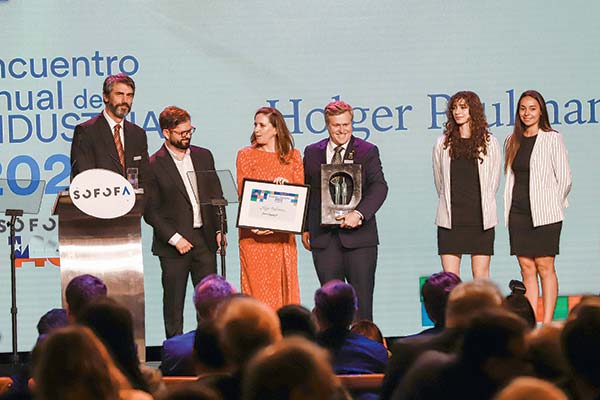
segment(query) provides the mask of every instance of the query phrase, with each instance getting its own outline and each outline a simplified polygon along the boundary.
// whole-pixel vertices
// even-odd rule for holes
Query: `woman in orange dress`
[[[300,300],[297,266],[297,254],[296,239],[294,234],[264,230],[239,228],[239,248],[241,267],[241,284],[242,292],[250,295],[277,309],[286,304],[299,304]],[[280,112],[274,108],[262,107],[255,113],[254,128],[251,138],[251,145],[240,150],[237,155],[236,165],[238,189],[241,193],[244,178],[268,181],[280,184],[290,183],[297,184],[304,183],[303,165],[300,153],[294,146],[292,137]]]

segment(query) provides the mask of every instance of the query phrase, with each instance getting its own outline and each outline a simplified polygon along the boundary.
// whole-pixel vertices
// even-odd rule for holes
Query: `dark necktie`
[[[116,148],[122,169],[124,170],[125,168],[125,157],[124,150],[120,135],[120,128],[121,128],[120,124],[118,124],[114,126],[114,133],[113,137]]]
[[[333,155],[331,163],[334,164],[340,164],[342,163],[342,159],[341,152],[343,151],[343,147],[340,145],[341,146],[337,146],[334,150],[334,155]]]

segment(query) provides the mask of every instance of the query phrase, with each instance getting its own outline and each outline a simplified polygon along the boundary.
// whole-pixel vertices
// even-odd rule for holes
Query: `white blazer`
[[[496,194],[498,189],[502,166],[501,155],[501,150],[498,141],[493,135],[489,135],[489,141],[486,155],[480,154],[484,162],[477,161],[480,185],[481,201],[481,205],[483,217],[483,229],[486,230],[495,226],[498,222],[496,207]],[[434,146],[432,155],[434,180],[439,199],[437,212],[435,222],[437,226],[450,229],[452,228],[451,214],[451,179],[450,171],[451,165],[450,148],[444,149],[444,145],[445,135],[441,135]]]
[[[564,210],[569,204],[567,198],[572,186],[572,178],[568,158],[568,154],[561,135],[555,131],[544,131],[540,129],[531,154],[529,186],[531,213],[534,227],[546,225],[564,220]],[[506,172],[506,181],[504,193],[504,200],[505,206],[504,211],[505,223],[508,227],[509,217],[515,178],[510,165]]]

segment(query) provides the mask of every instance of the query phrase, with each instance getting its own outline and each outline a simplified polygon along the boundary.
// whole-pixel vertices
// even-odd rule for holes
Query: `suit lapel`
[[[319,160],[318,160],[320,164],[326,164],[328,163],[327,156],[327,146],[329,139],[325,139],[319,144],[319,148],[320,152],[319,153]]]
[[[133,143],[132,137],[131,135],[133,127],[133,124],[124,119],[123,130],[124,128],[124,140],[125,162],[125,167],[132,161],[134,156],[133,151],[136,147]]]
[[[354,160],[356,151],[355,146],[355,140],[354,136],[351,136],[350,140],[346,149],[344,156],[344,162],[347,160],[352,161]]]
[[[165,171],[173,181],[178,190],[182,193],[183,197],[191,204],[191,200],[188,195],[185,185],[172,157],[168,150],[166,149],[166,145],[162,144],[164,145],[161,147],[158,159],[161,163],[161,169]]]

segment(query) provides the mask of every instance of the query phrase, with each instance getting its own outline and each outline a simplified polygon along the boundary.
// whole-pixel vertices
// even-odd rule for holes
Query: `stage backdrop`
[[[151,154],[162,144],[157,117],[163,107],[174,104],[189,110],[197,130],[191,143],[212,149],[218,169],[235,169],[236,150],[248,145],[255,109],[269,104],[283,111],[298,149],[326,137],[322,107],[333,99],[341,99],[355,106],[354,134],[379,146],[385,175],[390,187],[388,198],[377,215],[381,241],[375,291],[375,319],[386,335],[404,335],[423,329],[418,278],[440,270],[434,221],[437,200],[431,170],[432,143],[442,133],[447,97],[459,90],[474,90],[483,100],[491,131],[502,144],[514,124],[515,101],[523,90],[537,88],[548,100],[552,126],[564,135],[574,178],[557,263],[561,297],[599,290],[599,181],[600,159],[595,152],[600,146],[600,53],[598,49],[600,2],[508,1],[497,2],[455,1],[269,1],[62,1],[59,8],[55,2],[4,0],[0,2],[2,41],[0,52],[0,179],[43,179],[47,181],[40,215],[25,216],[18,225],[18,258],[17,285],[20,350],[30,350],[36,337],[35,326],[41,314],[60,305],[57,222],[50,212],[58,191],[68,188],[70,167],[69,152],[74,127],[102,110],[101,86],[106,75],[123,71],[133,77],[138,85],[130,119],[146,129]],[[151,229],[143,223],[147,345],[158,345],[163,341],[162,294],[158,259],[150,253]],[[0,352],[10,351],[10,283],[7,217],[0,217]],[[516,260],[510,257],[506,227],[498,225],[491,276],[506,293],[508,280],[520,277]],[[302,304],[312,308],[312,296],[318,285],[310,254],[302,248],[298,238]],[[230,227],[227,277],[239,287],[239,267],[235,221],[237,206],[228,207]],[[195,328],[192,300],[188,292],[185,331]],[[35,188],[3,185],[0,200],[11,193],[27,193]],[[502,180],[498,198],[498,212],[503,215]],[[462,277],[470,277],[470,264],[466,259]],[[561,298],[562,311],[569,299]]]

